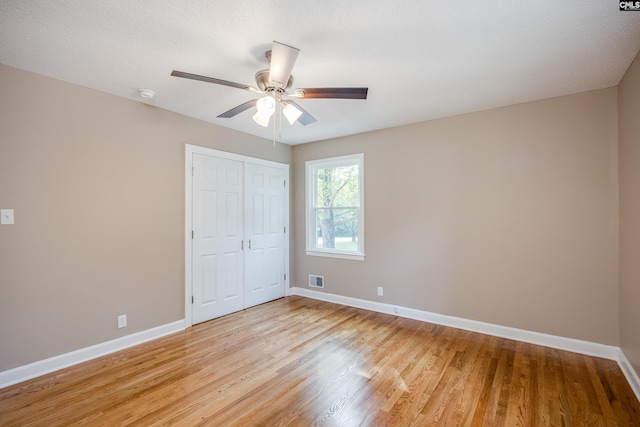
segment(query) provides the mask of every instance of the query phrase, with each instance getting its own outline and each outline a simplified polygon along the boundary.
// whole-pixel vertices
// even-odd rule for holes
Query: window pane
[[[363,192],[364,176],[364,154],[354,154],[345,156],[305,161],[307,206],[306,215],[306,241],[307,255],[322,256],[328,256],[347,259],[364,260],[364,196]]]
[[[358,170],[358,165],[349,165],[330,168],[321,168],[317,170],[317,193],[316,206],[321,207],[355,207],[359,206]]]
[[[325,208],[316,210],[316,248],[332,248],[350,251],[358,251],[358,238],[357,234],[358,230],[357,220],[358,214],[358,208]]]

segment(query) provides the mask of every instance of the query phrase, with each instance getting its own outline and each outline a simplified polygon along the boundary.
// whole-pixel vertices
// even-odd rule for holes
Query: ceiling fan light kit
[[[255,106],[257,110],[252,119],[261,126],[268,127],[270,119],[278,106],[292,126],[296,121],[305,126],[318,121],[294,101],[286,98],[306,99],[304,98],[367,99],[368,88],[364,87],[346,88],[301,88],[291,89],[293,82],[292,70],[299,53],[299,49],[274,41],[272,49],[266,52],[265,56],[270,63],[270,69],[258,71],[255,76],[256,87],[214,78],[173,70],[171,74],[173,76],[238,88],[252,92],[266,95],[261,98],[248,101],[229,110],[217,116],[219,118],[231,118],[242,112]]]
[[[253,120],[259,125],[264,127],[268,127],[271,115],[272,114],[266,114],[259,111],[253,115]]]
[[[275,112],[275,99],[271,96],[266,96],[259,99],[256,104],[257,111],[253,118],[256,123],[264,127],[268,127],[270,118]]]
[[[302,114],[302,112],[291,103],[287,101],[283,101],[280,103],[283,113],[289,122],[291,126],[299,119]]]
[[[266,96],[264,97],[259,99],[256,105],[257,109],[260,113],[268,114],[269,116],[273,115],[273,114],[275,110],[275,101],[273,97],[271,96]]]

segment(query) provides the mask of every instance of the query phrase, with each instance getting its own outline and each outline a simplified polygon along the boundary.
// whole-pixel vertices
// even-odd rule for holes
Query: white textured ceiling
[[[253,85],[256,71],[269,67],[263,55],[275,40],[301,49],[293,71],[295,87],[368,86],[368,100],[299,99],[298,103],[319,120],[308,126],[282,124],[282,143],[295,144],[352,134],[540,99],[614,86],[618,83],[640,48],[640,12],[621,12],[617,1],[605,0],[522,0],[449,1],[435,0],[238,0],[230,1],[194,0],[0,0],[0,63],[149,104],[268,139],[273,137],[273,128],[265,129],[251,121],[251,110],[230,119],[219,119],[215,116],[256,96],[243,90],[169,76],[172,69]],[[147,102],[136,96],[139,88],[153,89],[158,95]]]

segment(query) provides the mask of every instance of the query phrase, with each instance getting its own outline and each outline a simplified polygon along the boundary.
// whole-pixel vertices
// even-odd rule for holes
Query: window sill
[[[306,250],[306,255],[313,256],[328,257],[333,258],[346,259],[353,260],[364,261],[365,257],[364,253],[352,253],[332,252],[318,251],[310,250]]]

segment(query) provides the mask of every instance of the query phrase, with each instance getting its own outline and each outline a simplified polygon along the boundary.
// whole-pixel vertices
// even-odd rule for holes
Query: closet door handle
[[[248,242],[248,249],[251,249],[251,239],[249,239]]]

